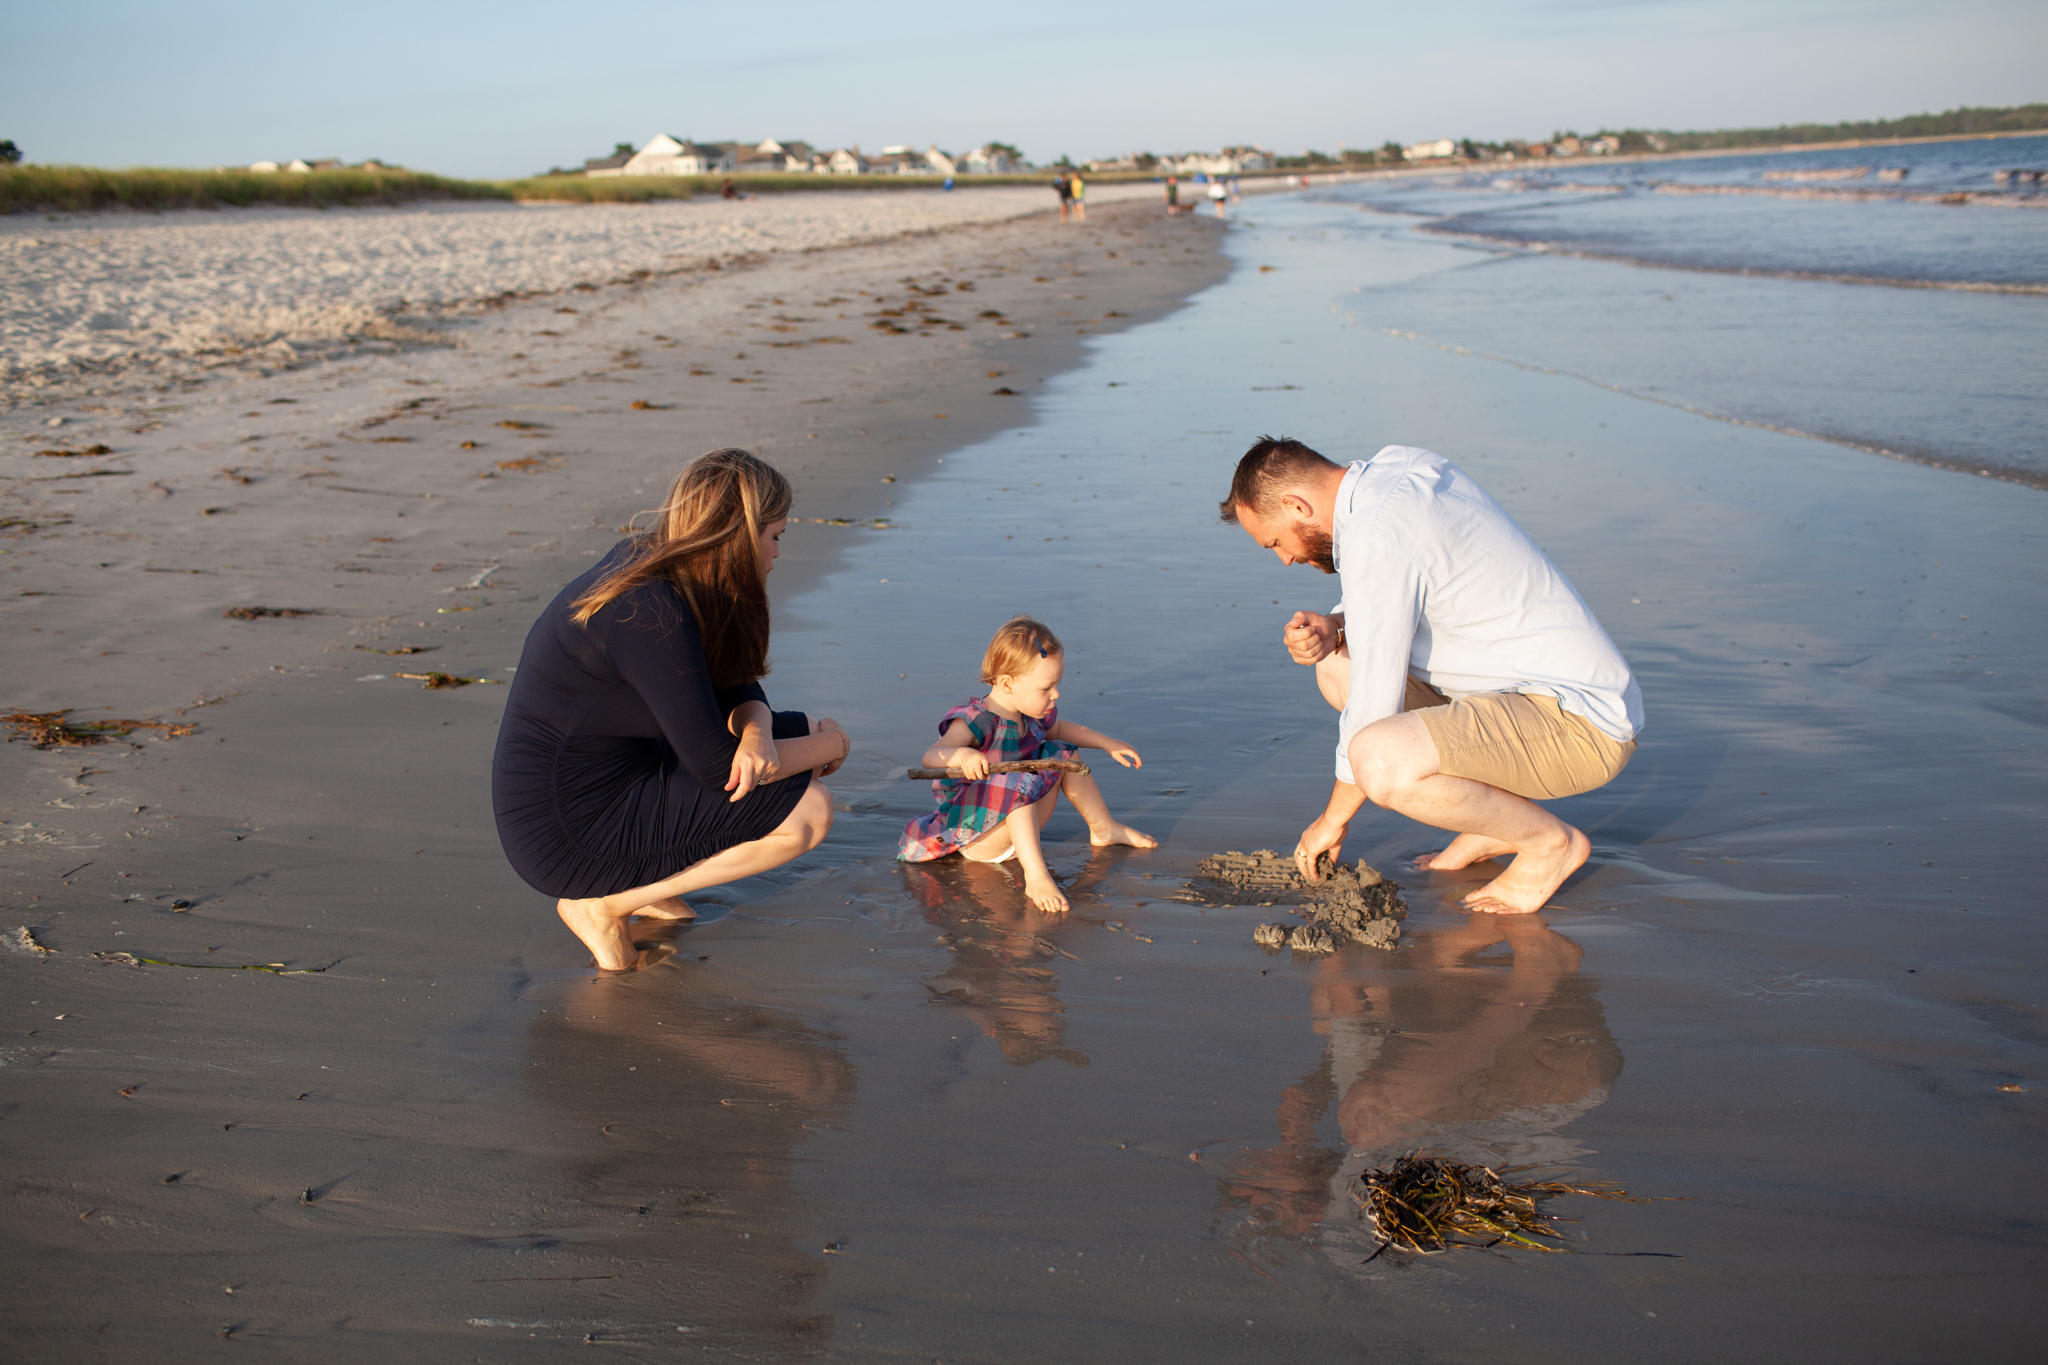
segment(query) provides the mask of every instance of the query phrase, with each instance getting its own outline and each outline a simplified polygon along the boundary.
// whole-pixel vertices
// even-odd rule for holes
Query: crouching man
[[[1352,818],[1366,800],[1457,835],[1443,851],[1416,860],[1422,869],[1456,870],[1486,859],[1512,857],[1500,875],[1463,901],[1473,911],[1522,914],[1539,910],[1590,854],[1587,836],[1534,803],[1590,791],[1612,780],[1627,765],[1643,722],[1640,692],[1625,660],[1570,582],[1476,481],[1447,459],[1418,447],[1386,446],[1370,460],[1339,466],[1298,441],[1264,437],[1242,457],[1220,512],[1287,565],[1310,564],[1341,578],[1342,600],[1330,614],[1296,611],[1283,633],[1290,657],[1314,668],[1323,697],[1341,712],[1333,788],[1325,810],[1302,834],[1294,854],[1303,873],[1313,878],[1317,855],[1340,850]]]

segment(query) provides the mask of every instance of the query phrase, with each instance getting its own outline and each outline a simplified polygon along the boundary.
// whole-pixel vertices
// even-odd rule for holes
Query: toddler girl
[[[990,775],[990,763],[1071,757],[1080,748],[1103,749],[1125,767],[1142,767],[1141,755],[1123,742],[1057,717],[1056,704],[1064,668],[1063,646],[1047,627],[1027,616],[1017,616],[999,630],[987,648],[980,677],[991,686],[988,694],[948,711],[939,723],[940,741],[923,755],[923,766],[960,771],[964,777],[933,782],[938,811],[909,823],[902,837],[898,860],[927,861],[956,852],[973,861],[996,863],[1015,856],[1024,868],[1026,897],[1043,912],[1066,912],[1068,903],[1046,867],[1038,836],[1061,791],[1089,826],[1092,846],[1157,847],[1157,840],[1112,819],[1093,776],[1044,770]]]

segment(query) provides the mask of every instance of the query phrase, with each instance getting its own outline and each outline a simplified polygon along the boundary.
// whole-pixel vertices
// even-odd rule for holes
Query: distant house
[[[1235,161],[1238,172],[1270,169],[1273,164],[1273,155],[1269,150],[1255,146],[1242,146],[1240,147],[1225,147],[1221,152],[1222,157]]]
[[[781,141],[771,138],[764,140],[751,149],[749,156],[741,158],[741,169],[749,169],[749,159],[760,161],[774,160],[777,164],[770,166],[764,165],[759,168],[788,172],[807,172],[813,170],[818,156],[810,143],[799,140]]]
[[[1008,173],[1013,167],[1013,159],[1007,151],[984,145],[966,154],[959,163],[965,173],[972,175]]]
[[[626,164],[633,154],[630,150],[607,157],[586,159],[583,166],[584,175],[594,177],[623,175]]]
[[[880,155],[868,159],[867,169],[870,174],[895,175],[924,175],[932,173],[932,168],[925,155],[907,146],[885,147]]]
[[[1562,157],[1571,157],[1580,155],[1584,152],[1585,146],[1581,139],[1574,135],[1558,139],[1552,146],[1552,155]]]
[[[862,174],[868,170],[868,163],[856,146],[850,149],[844,148],[821,154],[814,163],[813,169],[818,173],[842,175]]]
[[[1134,172],[1139,169],[1136,153],[1128,153],[1115,160],[1095,159],[1083,163],[1085,169],[1094,173],[1117,172]]]
[[[1618,136],[1606,135],[1589,140],[1584,145],[1587,152],[1594,155],[1611,155],[1619,153],[1621,149],[1621,141]]]
[[[729,172],[736,168],[736,157],[734,147],[703,144],[664,134],[655,137],[629,156],[615,169],[606,164],[593,168],[587,164],[586,173],[596,175],[696,175]],[[615,158],[602,158],[600,163],[610,163]]]
[[[1409,161],[1417,161],[1449,158],[1457,153],[1457,144],[1453,139],[1444,138],[1433,141],[1419,143],[1403,147],[1404,158]]]
[[[280,165],[276,161],[262,160],[249,165],[248,169],[253,172],[268,173],[274,173],[280,170]]]
[[[956,175],[958,162],[953,156],[942,151],[932,143],[923,155],[925,163],[932,173],[948,177]]]
[[[344,163],[336,158],[326,158],[313,161],[308,168],[315,171],[336,170],[344,168]]]

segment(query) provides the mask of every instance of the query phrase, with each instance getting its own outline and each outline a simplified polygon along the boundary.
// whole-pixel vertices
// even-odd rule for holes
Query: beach
[[[213,1358],[225,1338],[278,1359],[550,1360],[590,1342],[642,1359],[1047,1360],[1802,1360],[2028,1359],[2041,1330],[2042,1202],[2031,1186],[2048,1078],[2035,836],[2043,771],[2040,490],[1858,450],[1862,429],[1799,436],[1607,373],[1587,322],[1559,330],[1583,371],[1533,343],[1532,311],[1662,277],[1638,265],[1485,255],[1319,194],[1265,196],[1219,226],[1133,202],[1064,229],[1046,213],[435,313],[439,338],[362,338],[316,362],[18,403],[3,419],[10,706],[191,722],[191,735],[3,755],[8,910],[31,940],[3,957],[10,1339],[37,1360]],[[1593,839],[1593,861],[1537,916],[1468,916],[1454,902],[1487,875],[1416,872],[1438,835],[1385,813],[1362,815],[1346,848],[1400,882],[1411,911],[1397,950],[1268,956],[1249,936],[1274,910],[1190,898],[1197,860],[1220,849],[1288,848],[1327,795],[1335,719],[1277,643],[1292,609],[1329,610],[1334,582],[1274,560],[1215,514],[1237,454],[1267,430],[1358,460],[1393,441],[1436,448],[1475,474],[1568,573],[1638,672],[1649,726],[1620,779],[1554,807]],[[771,701],[838,718],[855,737],[826,845],[773,874],[708,893],[659,966],[604,978],[497,849],[487,785],[502,686],[533,617],[697,451],[750,446],[791,473],[800,499],[777,574]],[[896,834],[931,798],[901,775],[974,682],[988,632],[1016,610],[1047,620],[1070,652],[1061,714],[1132,742],[1146,766],[1095,765],[1112,809],[1162,845],[1095,853],[1069,810],[1046,833],[1074,912],[1040,916],[1004,868],[893,863]],[[1379,1255],[1348,1191],[1359,1171],[1415,1148],[1611,1181],[1649,1203],[1559,1200],[1573,1254]],[[395,675],[430,669],[490,680],[438,691]],[[1476,269],[1514,310],[1466,307]],[[254,604],[321,614],[240,621],[220,613]]]

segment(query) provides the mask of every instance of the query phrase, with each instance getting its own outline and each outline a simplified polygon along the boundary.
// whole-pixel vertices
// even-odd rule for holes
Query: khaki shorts
[[[1599,788],[1624,770],[1636,748],[1635,741],[1616,741],[1582,716],[1563,710],[1555,698],[1542,695],[1497,692],[1477,694],[1452,701],[1427,684],[1411,677],[1403,710],[1416,712],[1426,725],[1438,754],[1441,773],[1478,781],[1532,800],[1557,799]]]

